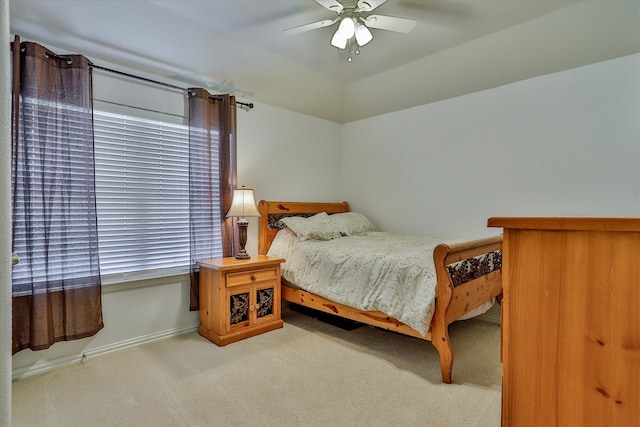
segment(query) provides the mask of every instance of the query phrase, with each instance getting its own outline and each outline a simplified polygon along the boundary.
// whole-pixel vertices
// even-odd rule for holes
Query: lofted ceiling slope
[[[208,88],[212,92],[235,92],[237,98],[276,106],[340,123],[352,121],[491,88],[520,80],[640,52],[640,0],[464,0],[387,0],[375,13],[417,19],[417,25],[409,35],[373,29],[374,39],[348,64],[347,55],[329,45],[335,26],[295,35],[286,35],[281,30],[337,16],[311,0],[10,0],[10,30],[23,38],[88,56],[97,63],[102,60],[126,70],[150,73],[165,79]]]

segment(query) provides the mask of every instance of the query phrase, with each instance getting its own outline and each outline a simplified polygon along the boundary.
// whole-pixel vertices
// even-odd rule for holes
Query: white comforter
[[[276,236],[267,255],[285,258],[286,262],[282,264],[282,277],[302,289],[342,304],[363,310],[377,310],[396,318],[426,336],[434,312],[437,280],[433,258],[433,249],[443,240],[435,238],[399,235],[382,232],[373,232],[366,235],[345,237],[324,241],[313,240],[299,241],[291,231],[283,228]]]

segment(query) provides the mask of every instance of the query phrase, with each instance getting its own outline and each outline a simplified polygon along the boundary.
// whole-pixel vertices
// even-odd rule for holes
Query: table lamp
[[[253,190],[243,186],[234,190],[232,204],[226,216],[227,217],[238,217],[237,226],[238,224],[239,242],[239,246],[235,258],[238,259],[246,259],[250,258],[245,249],[247,238],[247,233],[248,221],[245,217],[260,217],[260,214],[256,206]]]

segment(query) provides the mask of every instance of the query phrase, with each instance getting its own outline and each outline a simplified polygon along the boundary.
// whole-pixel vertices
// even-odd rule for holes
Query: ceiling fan
[[[351,53],[353,47],[357,44],[355,55],[359,54],[359,48],[367,44],[374,38],[369,28],[402,33],[406,34],[412,31],[418,21],[412,19],[382,15],[368,14],[388,0],[343,0],[343,4],[336,0],[313,0],[327,9],[336,13],[337,17],[303,25],[284,30],[285,34],[296,34],[326,27],[339,23],[338,27],[331,40],[331,45],[341,50],[347,50]],[[348,62],[352,61],[351,55],[349,55]]]

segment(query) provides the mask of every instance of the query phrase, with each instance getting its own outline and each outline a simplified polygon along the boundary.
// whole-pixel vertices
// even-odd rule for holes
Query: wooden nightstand
[[[281,288],[280,265],[285,259],[257,255],[247,259],[240,260],[233,257],[198,261],[200,268],[200,324],[198,328],[199,334],[221,346],[282,327],[281,312]]]

